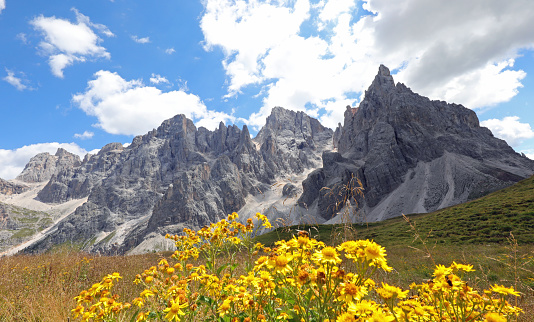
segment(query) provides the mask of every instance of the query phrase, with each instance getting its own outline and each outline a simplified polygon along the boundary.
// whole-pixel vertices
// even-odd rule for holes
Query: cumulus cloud
[[[133,38],[131,39],[138,43],[143,44],[150,43],[150,41],[149,37],[147,37],[139,38],[138,36],[134,35],[130,37]]]
[[[165,48],[165,53],[170,55],[176,52],[177,51],[173,48],[167,48],[166,50]]]
[[[509,116],[502,119],[491,119],[480,122],[481,126],[489,128],[495,136],[504,140],[513,147],[516,147],[522,143],[526,139],[534,138],[534,132],[529,123],[521,123],[518,116]]]
[[[74,134],[74,137],[80,139],[84,140],[85,139],[89,139],[93,137],[94,135],[94,133],[89,131],[84,131],[84,132],[80,134],[78,133]]]
[[[7,82],[16,88],[17,90],[22,91],[28,88],[27,87],[24,83],[26,81],[19,77],[16,77],[14,72],[6,68],[7,76],[6,76],[2,79]]]
[[[53,142],[51,143],[42,143],[29,145],[13,150],[0,149],[0,177],[7,180],[12,179],[21,173],[25,166],[32,157],[39,153],[47,152],[51,154],[55,154],[58,148],[62,148],[70,152],[79,155],[82,159],[88,152],[74,143],[63,143]]]
[[[514,67],[514,59],[518,57],[520,50],[534,49],[534,2],[527,0],[512,0],[505,3],[500,0],[446,1],[411,0],[407,1],[364,0],[362,6],[366,11],[359,12],[353,0],[324,0],[312,3],[308,0],[282,1],[240,0],[204,0],[205,10],[201,20],[206,49],[221,48],[226,57],[222,63],[228,77],[228,96],[239,95],[242,89],[253,84],[260,88],[257,93],[264,93],[263,108],[248,119],[251,125],[261,126],[272,107],[277,105],[319,114],[321,120],[331,125],[341,121],[346,104],[357,104],[363,92],[371,82],[381,63],[387,65],[395,74],[395,80],[403,82],[415,91],[432,98],[453,101],[474,109],[491,106],[507,101],[516,95],[526,73]]]
[[[49,63],[52,73],[57,77],[64,78],[63,70],[67,67],[76,62],[84,62],[90,59],[103,58],[109,59],[110,55],[104,47],[100,46],[102,40],[94,31],[109,37],[115,36],[105,25],[92,23],[88,17],[80,13],[74,8],[72,9],[76,16],[76,24],[62,18],[39,16],[33,19],[30,23],[36,30],[41,32],[44,38],[39,45],[42,53],[49,57]]]
[[[74,95],[72,99],[74,103],[88,115],[95,116],[98,120],[96,126],[111,134],[137,135],[145,133],[159,126],[161,122],[178,114],[184,114],[195,122],[197,126],[202,126],[212,129],[216,128],[220,121],[234,121],[234,117],[223,112],[209,111],[198,96],[181,91],[162,92],[159,88],[144,85],[141,80],[126,80],[116,73],[100,70],[94,74],[95,79],[89,81],[85,92]]]
[[[6,6],[5,1],[6,0],[0,0],[0,14],[4,8],[5,9]]]
[[[166,83],[169,84],[170,82],[164,77],[158,74],[155,74],[153,73],[150,79],[150,82],[154,84]]]

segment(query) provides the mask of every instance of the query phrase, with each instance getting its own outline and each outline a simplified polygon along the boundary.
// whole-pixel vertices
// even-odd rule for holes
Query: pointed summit
[[[380,65],[378,73],[375,77],[374,80],[368,90],[370,93],[376,92],[380,93],[384,92],[388,92],[395,89],[395,84],[393,78],[390,73],[390,71],[385,65]]]

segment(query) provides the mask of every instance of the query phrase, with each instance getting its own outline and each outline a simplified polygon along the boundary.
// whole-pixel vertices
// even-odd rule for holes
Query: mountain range
[[[460,105],[430,100],[413,92],[403,84],[395,82],[386,66],[381,67],[358,107],[346,107],[343,123],[333,131],[305,113],[275,107],[256,137],[252,139],[247,127],[221,124],[213,131],[195,125],[183,115],[173,117],[145,135],[135,137],[129,146],[111,142],[95,154],[89,154],[83,159],[60,148],[55,155],[44,153],[34,156],[15,180],[0,180],[0,250],[10,254],[17,251],[40,252],[65,243],[72,243],[89,252],[132,254],[173,247],[163,236],[180,232],[184,228],[197,229],[237,211],[243,221],[260,211],[278,224],[356,222],[380,221],[406,213],[423,213],[465,202],[511,185],[534,174],[534,161],[517,153],[504,141],[494,137],[489,129],[480,126],[476,113]],[[27,215],[21,215],[21,209],[30,209]]]

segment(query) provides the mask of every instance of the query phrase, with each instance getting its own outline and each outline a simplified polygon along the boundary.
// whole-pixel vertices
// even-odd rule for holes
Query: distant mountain
[[[314,171],[303,183],[304,191],[299,200],[300,205],[318,213],[326,219],[334,218],[344,205],[339,202],[351,199],[354,206],[358,202],[359,220],[377,221],[410,213],[425,213],[467,201],[508,186],[534,173],[534,161],[517,153],[504,141],[494,137],[489,129],[480,126],[476,113],[460,105],[430,100],[413,92],[402,83],[395,84],[389,70],[384,66],[380,66],[379,71],[358,108],[347,107],[343,126],[339,126],[335,133],[335,144],[338,148],[338,152],[324,152],[323,157],[323,167]],[[353,177],[359,179],[364,189],[364,199],[354,194],[354,190],[346,189]]]
[[[87,155],[83,161],[61,149],[55,156],[43,154],[33,157],[17,180],[28,184],[32,190],[26,194],[35,198],[31,202],[53,208],[71,209],[63,205],[77,206],[76,210],[60,217],[42,236],[35,237],[25,251],[39,252],[61,243],[75,243],[87,251],[109,253],[136,253],[173,246],[163,238],[165,233],[179,233],[185,227],[196,229],[236,211],[244,221],[258,211],[265,213],[271,220],[281,220],[287,224],[306,222],[336,222],[357,210],[357,216],[349,220],[377,221],[407,213],[426,212],[466,201],[510,185],[534,173],[534,162],[514,152],[504,141],[494,138],[488,129],[480,127],[475,113],[459,105],[430,100],[414,93],[402,84],[395,85],[387,67],[381,66],[358,109],[347,107],[344,123],[334,132],[305,114],[275,107],[257,136],[252,140],[247,127],[225,126],[222,122],[214,132],[195,125],[182,114],[165,121],[158,128],[133,140],[132,144],[125,148],[119,143],[108,144],[95,155]],[[356,195],[355,180],[361,180],[364,196]]]

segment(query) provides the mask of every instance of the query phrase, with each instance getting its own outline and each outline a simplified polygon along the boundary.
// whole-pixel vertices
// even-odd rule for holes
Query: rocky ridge
[[[396,84],[386,67],[380,66],[379,71],[358,108],[346,107],[344,123],[333,132],[305,114],[275,107],[256,137],[252,140],[247,127],[227,126],[222,122],[214,132],[195,125],[182,114],[163,122],[157,129],[133,139],[132,144],[125,148],[121,143],[110,143],[94,155],[89,154],[81,161],[64,150],[53,155],[39,154],[30,161],[18,179],[27,182],[41,182],[34,201],[55,207],[63,204],[78,205],[75,211],[62,216],[27,248],[26,252],[39,252],[61,243],[77,243],[86,251],[106,253],[136,253],[173,246],[162,237],[167,233],[179,233],[185,227],[195,229],[218,220],[236,210],[244,221],[259,210],[272,220],[283,219],[288,224],[312,222],[330,223],[342,220],[361,221],[381,220],[407,213],[426,212],[463,202],[512,184],[534,173],[534,162],[516,153],[503,141],[495,138],[488,129],[480,127],[476,114],[460,105],[430,100],[413,92],[403,84]]]
[[[298,205],[319,213],[326,221],[338,216],[341,209],[347,210],[345,201],[352,200],[352,205],[359,205],[359,217],[352,220],[378,221],[404,214],[429,212],[473,199],[510,185],[534,174],[534,161],[517,153],[504,141],[494,137],[489,129],[480,126],[476,113],[460,105],[430,100],[413,92],[402,83],[395,84],[389,70],[381,65],[378,73],[358,108],[347,107],[343,126],[338,127],[334,135],[335,144],[338,148],[338,152],[323,152],[323,167],[314,171],[303,183],[303,191]],[[354,185],[354,180],[361,180],[365,198],[358,197],[358,190],[346,188]]]
[[[76,155],[69,152],[59,147],[55,155],[51,155],[47,152],[38,154],[32,158],[30,160],[20,175],[15,178],[23,182],[30,183],[45,182],[51,179],[52,176],[58,172],[65,169],[70,169],[74,167],[78,167],[80,164],[80,158]]]
[[[40,251],[53,245],[72,241],[82,243],[89,251],[112,252],[125,252],[139,245],[149,236],[161,236],[167,233],[179,233],[184,227],[199,228],[245,206],[247,197],[260,194],[270,189],[277,176],[300,173],[306,168],[320,166],[320,155],[325,147],[330,147],[332,140],[332,130],[326,128],[303,113],[297,113],[280,108],[275,108],[261,135],[253,141],[246,126],[241,130],[236,125],[226,126],[222,123],[215,131],[195,127],[192,121],[181,114],[164,122],[161,126],[145,135],[136,137],[126,149],[119,143],[108,144],[95,155],[87,155],[78,166],[66,167],[57,167],[46,186],[39,192],[38,199],[43,202],[56,204],[82,198],[89,198],[75,212],[54,226],[48,235],[30,247],[28,251]],[[33,168],[30,164],[25,171],[30,174]],[[84,244],[91,239],[91,245]]]

